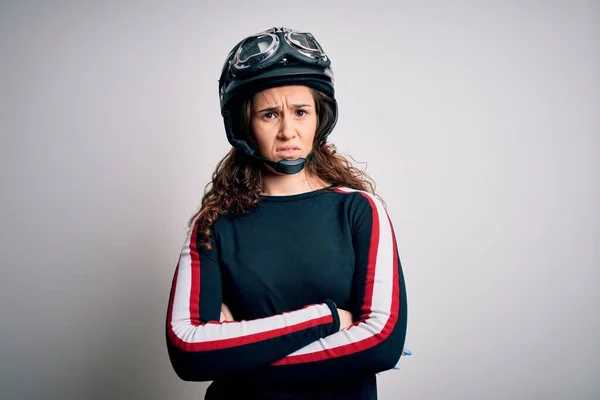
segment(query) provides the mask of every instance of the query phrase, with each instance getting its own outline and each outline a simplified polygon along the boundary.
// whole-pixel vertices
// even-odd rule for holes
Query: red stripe
[[[193,228],[189,246],[191,261],[191,288],[189,308],[190,310],[190,321],[192,325],[196,326],[200,325],[200,313],[199,309],[200,293],[200,259],[197,247],[197,230],[200,219],[199,217],[193,227]]]
[[[391,231],[393,246],[393,283],[392,300],[390,316],[382,330],[379,334],[370,336],[363,340],[334,348],[308,354],[288,356],[272,364],[273,366],[306,363],[344,356],[366,350],[376,345],[386,339],[391,333],[396,324],[399,313],[399,298],[398,265],[397,246],[391,221],[388,214],[388,220]],[[362,308],[363,314],[360,321],[355,324],[355,325],[367,319],[370,313],[372,304],[376,257],[379,238],[379,225],[378,214],[374,203],[370,196],[363,192],[359,192],[368,199],[373,210],[373,218],[378,218],[373,220],[373,230],[369,253],[369,262],[367,276],[367,288],[365,295],[364,304]],[[375,227],[377,227],[377,241],[373,241]],[[337,192],[348,194],[348,192],[336,189]]]
[[[378,214],[377,208],[372,199],[372,198],[364,193],[360,193],[369,201],[372,211],[372,217],[373,223],[371,235],[371,241],[369,249],[369,254],[367,272],[367,279],[365,293],[362,310],[361,321],[367,320],[371,312],[374,286],[376,263],[378,251],[380,235],[379,215]]]
[[[219,340],[196,342],[186,342],[181,339],[170,329],[168,333],[170,339],[176,346],[185,351],[203,351],[218,350],[235,347],[258,342],[289,334],[321,325],[325,324],[329,324],[333,322],[333,317],[328,315],[297,324],[259,333],[227,339]],[[228,323],[240,323],[234,321]],[[207,323],[206,325],[216,323]]]

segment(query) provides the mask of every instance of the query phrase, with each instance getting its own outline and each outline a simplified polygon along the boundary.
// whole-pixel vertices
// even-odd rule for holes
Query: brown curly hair
[[[190,219],[188,225],[191,228],[197,218],[202,215],[199,225],[199,232],[202,236],[201,248],[211,250],[211,228],[219,215],[237,215],[249,212],[260,200],[260,194],[263,189],[263,163],[233,148],[217,165],[210,182],[206,185],[200,208]],[[335,186],[342,186],[365,191],[375,195],[375,183],[365,172],[353,166],[347,158],[337,153],[335,145],[320,139],[325,131],[329,129],[334,120],[334,103],[331,97],[315,89],[311,89],[315,103],[318,121],[315,137],[315,150],[307,159],[305,169],[307,175],[316,177]],[[238,129],[253,142],[253,136],[251,132],[252,99],[247,99],[241,104],[238,120],[234,122],[234,129]]]

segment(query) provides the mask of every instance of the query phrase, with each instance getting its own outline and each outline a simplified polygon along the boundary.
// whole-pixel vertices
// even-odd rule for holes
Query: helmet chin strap
[[[306,166],[307,160],[314,152],[318,146],[315,146],[307,156],[307,158],[300,158],[292,160],[284,159],[275,162],[262,157],[256,153],[251,156],[272,167],[276,172],[282,174],[291,175],[299,173]]]
[[[307,160],[304,158],[300,158],[293,160],[282,159],[276,162],[267,159],[259,156],[253,156],[266,164],[270,166],[278,173],[289,175],[297,174],[303,169],[305,165]]]

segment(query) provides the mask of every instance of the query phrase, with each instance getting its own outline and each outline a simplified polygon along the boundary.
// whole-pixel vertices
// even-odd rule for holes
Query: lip
[[[300,148],[298,147],[279,147],[281,148],[277,148],[276,151],[278,154],[287,155],[296,154],[294,153],[300,152]]]
[[[278,147],[277,146],[276,151],[280,152],[279,151],[295,150],[299,150],[301,149],[297,146],[280,146],[282,147]]]

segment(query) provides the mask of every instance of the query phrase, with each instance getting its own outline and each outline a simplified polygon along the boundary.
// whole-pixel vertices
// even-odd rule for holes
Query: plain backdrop
[[[0,7],[0,263],[0,399],[202,399],[207,383],[180,382],[169,364],[164,337],[165,314],[172,276],[185,237],[187,220],[196,209],[216,164],[229,149],[219,111],[217,80],[227,52],[243,37],[277,25],[312,32],[332,59],[340,111],[339,123],[330,138],[342,153],[351,155],[375,180],[394,223],[407,284],[409,315],[406,345],[415,355],[401,360],[401,370],[379,374],[379,399],[591,399],[600,397],[600,320],[598,287],[600,274],[600,123],[600,6],[598,1],[235,1],[2,1]]]

